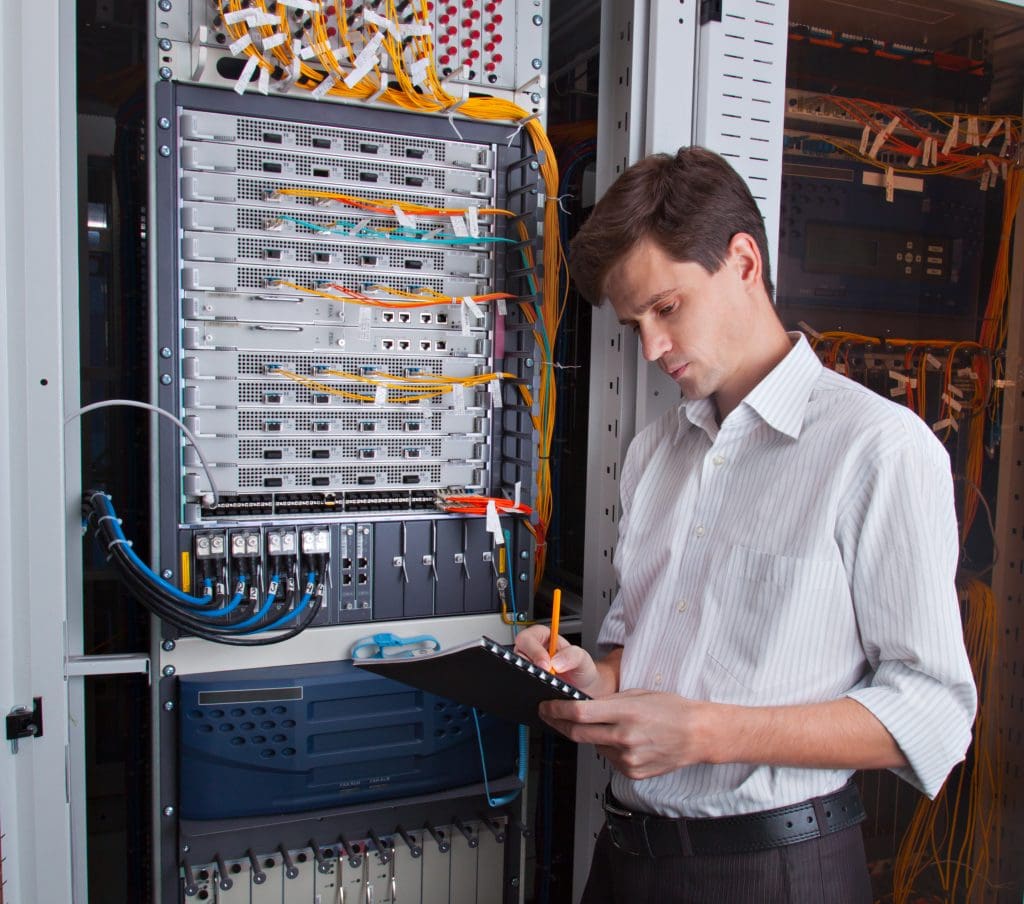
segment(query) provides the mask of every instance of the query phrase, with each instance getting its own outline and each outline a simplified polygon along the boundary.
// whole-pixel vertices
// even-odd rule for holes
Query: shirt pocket
[[[837,560],[783,556],[734,545],[727,553],[723,565],[710,581],[710,595],[714,616],[703,688],[709,700],[742,703],[796,703],[814,685],[821,681],[822,659],[838,638],[856,630],[842,566]]]

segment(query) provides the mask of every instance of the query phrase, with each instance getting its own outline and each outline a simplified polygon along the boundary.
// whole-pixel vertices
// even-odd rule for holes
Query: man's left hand
[[[651,778],[702,761],[702,714],[707,704],[667,693],[633,689],[598,699],[579,702],[553,701],[540,705],[540,715],[547,724],[576,743],[592,743],[618,772],[631,779]]]

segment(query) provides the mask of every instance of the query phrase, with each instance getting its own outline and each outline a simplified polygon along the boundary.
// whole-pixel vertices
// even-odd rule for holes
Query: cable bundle
[[[91,527],[123,581],[139,602],[152,614],[183,632],[217,643],[240,646],[259,646],[280,643],[299,634],[312,623],[320,609],[319,576],[324,568],[308,571],[304,595],[293,609],[267,624],[260,625],[276,602],[280,576],[274,576],[263,604],[253,615],[239,622],[225,623],[225,617],[233,613],[243,601],[250,577],[240,575],[231,599],[219,607],[211,579],[204,580],[205,596],[198,597],[185,593],[156,573],[137,556],[123,532],[109,496],[102,491],[92,490],[85,494],[83,508],[87,527]],[[274,636],[256,636],[272,631],[282,631]]]
[[[928,869],[933,867],[946,901],[994,901],[1000,896],[988,873],[999,861],[1003,766],[1002,741],[997,722],[1000,705],[998,679],[998,627],[995,602],[991,587],[971,579],[963,593],[966,646],[979,691],[979,707],[974,729],[971,766],[961,765],[932,802],[923,798],[918,804],[901,843],[894,865],[893,904],[909,904],[916,883]]]

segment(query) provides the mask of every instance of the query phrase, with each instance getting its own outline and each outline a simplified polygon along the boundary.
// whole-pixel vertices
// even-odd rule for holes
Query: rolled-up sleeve
[[[847,694],[871,711],[890,732],[910,764],[893,771],[930,797],[935,797],[952,768],[963,759],[969,745],[977,701],[975,683],[966,651],[955,583],[959,544],[948,455],[924,424],[906,420],[904,438],[873,464],[869,479],[861,483],[838,520],[838,537],[848,575],[862,642],[872,673],[867,684]]]

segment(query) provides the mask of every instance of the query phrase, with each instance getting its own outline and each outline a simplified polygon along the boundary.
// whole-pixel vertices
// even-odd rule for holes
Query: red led
[[[484,50],[489,53],[493,52],[495,48],[495,44],[493,42],[489,42],[484,45]]]
[[[474,0],[464,0],[463,4],[464,8],[468,9],[472,8],[474,4]]]
[[[503,15],[496,13],[493,17],[493,22],[496,24],[500,24],[503,20]]]
[[[429,11],[433,11],[434,7],[434,2],[433,4],[432,0],[428,0],[427,6],[428,10]]]
[[[479,19],[480,17],[480,11],[475,9],[471,11],[470,16],[471,19]]]
[[[484,10],[489,13],[493,13],[496,8],[496,4],[493,2],[489,2],[485,4]]]
[[[499,44],[502,42],[503,38],[501,34],[494,34],[493,36],[493,40],[495,44]]]
[[[488,72],[492,72],[496,70],[496,65],[492,62],[485,64],[484,69]]]
[[[449,25],[446,30],[446,34],[451,35],[455,35],[458,29],[453,25]]]
[[[463,28],[469,28],[473,24],[471,19],[467,18],[462,20],[461,24]]]
[[[443,54],[438,58],[438,62],[443,65],[447,64],[449,61],[449,57],[447,54]]]
[[[494,32],[496,27],[493,23],[487,23],[484,27],[485,31],[490,32]]]
[[[475,40],[479,40],[480,36],[480,31],[475,29],[469,32],[471,38]]]
[[[446,10],[448,14],[453,16],[457,14],[458,10],[457,6],[453,5],[449,5]]]
[[[471,47],[473,43],[471,39],[467,38],[466,38],[461,42],[462,46],[467,48]]]
[[[503,58],[502,54],[498,53],[494,54],[492,58],[495,63],[501,63],[503,59]]]
[[[327,34],[330,38],[334,36],[338,33],[335,27],[332,26],[327,28]]]
[[[446,14],[441,14],[438,18],[438,22],[442,25],[446,24],[450,21],[450,17]]]
[[[336,14],[336,10],[335,6],[332,5],[328,7],[326,11],[328,15],[332,16]]]

